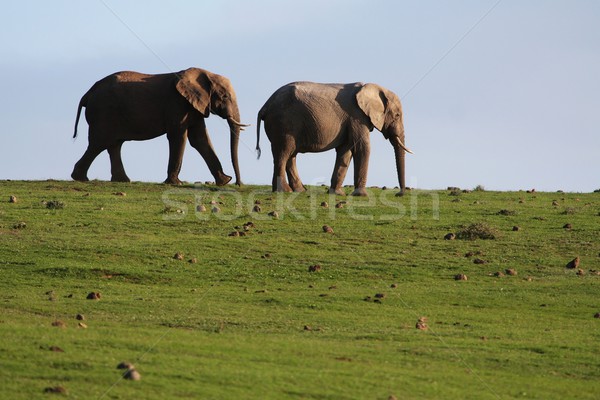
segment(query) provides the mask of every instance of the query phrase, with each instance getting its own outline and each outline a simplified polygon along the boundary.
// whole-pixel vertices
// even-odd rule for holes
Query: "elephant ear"
[[[212,83],[205,71],[195,68],[191,68],[177,73],[177,78],[176,89],[195,109],[204,115],[204,117],[208,117],[210,113],[210,98]]]
[[[385,118],[385,102],[387,101],[383,91],[379,86],[367,83],[356,93],[356,99],[359,107],[369,118],[371,122],[377,130],[382,131],[383,129]]]

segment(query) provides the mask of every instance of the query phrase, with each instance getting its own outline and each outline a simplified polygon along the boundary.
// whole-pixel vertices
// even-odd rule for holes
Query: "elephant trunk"
[[[238,159],[238,153],[239,137],[240,133],[243,128],[243,125],[239,123],[239,111],[235,115],[227,119],[230,130],[230,141],[231,157],[236,179],[236,185],[240,186],[242,184],[240,175]]]
[[[396,162],[396,166],[400,190],[396,195],[401,197],[404,193],[406,188],[405,183],[405,156],[407,151],[410,152],[404,145],[399,137],[395,137],[397,138],[390,140],[394,148],[395,158]]]

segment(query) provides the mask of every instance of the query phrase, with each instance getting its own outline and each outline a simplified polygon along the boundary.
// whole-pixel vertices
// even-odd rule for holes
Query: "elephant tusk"
[[[229,117],[229,121],[236,126],[240,127],[240,131],[241,129],[242,131],[247,127],[252,126],[249,124],[243,124],[234,119],[230,118]]]
[[[407,152],[411,154],[414,154],[411,150],[406,147],[400,138],[396,136],[395,139],[396,144],[401,148]]]

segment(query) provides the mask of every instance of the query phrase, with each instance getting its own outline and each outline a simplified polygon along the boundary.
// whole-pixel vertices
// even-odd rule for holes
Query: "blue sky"
[[[236,89],[243,122],[252,124],[241,139],[240,164],[244,183],[270,185],[273,164],[264,130],[260,136],[264,155],[256,161],[255,148],[256,113],[274,90],[291,81],[308,80],[323,82],[374,82],[395,91],[403,101],[407,144],[415,153],[407,158],[407,185],[428,189],[483,186],[490,190],[516,190],[520,189],[590,191],[600,188],[600,2],[590,1],[405,1],[357,0],[335,1],[114,1],[56,1],[48,2],[13,2],[3,6],[4,21],[0,26],[0,118],[2,122],[0,154],[0,179],[69,179],[72,168],[87,146],[87,122],[80,121],[78,140],[71,139],[78,101],[94,82],[115,71],[130,70],[151,73],[177,71],[194,65],[229,77]],[[159,182],[165,179],[168,152],[165,136],[150,141],[125,143],[122,153],[127,174],[134,180]],[[392,148],[376,130],[371,135],[372,149],[368,185],[397,185]],[[298,169],[305,184],[329,183],[336,153],[331,152],[298,155]],[[208,129],[226,173],[233,175],[228,149],[228,130],[225,122],[214,115],[207,120]],[[212,179],[203,159],[188,145],[180,178],[192,182]],[[88,173],[91,179],[111,179],[107,152],[98,157]],[[345,183],[353,183],[350,171]]]

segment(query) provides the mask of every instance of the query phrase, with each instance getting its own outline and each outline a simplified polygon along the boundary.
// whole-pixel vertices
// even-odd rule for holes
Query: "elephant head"
[[[205,117],[208,117],[211,113],[219,116],[227,120],[230,130],[230,141],[231,157],[236,179],[236,184],[241,186],[241,181],[239,169],[238,156],[239,133],[248,125],[240,124],[240,115],[236,97],[233,87],[229,80],[225,77],[197,68],[191,68],[177,73],[177,78],[176,89],[191,105]]]
[[[396,195],[402,195],[405,190],[405,152],[413,153],[404,145],[404,129],[401,103],[397,95],[386,89],[375,84],[367,83],[356,93],[356,99],[359,107],[369,119],[373,127],[382,132],[385,138],[389,140],[394,149],[396,163],[396,167],[400,188],[400,192]]]

